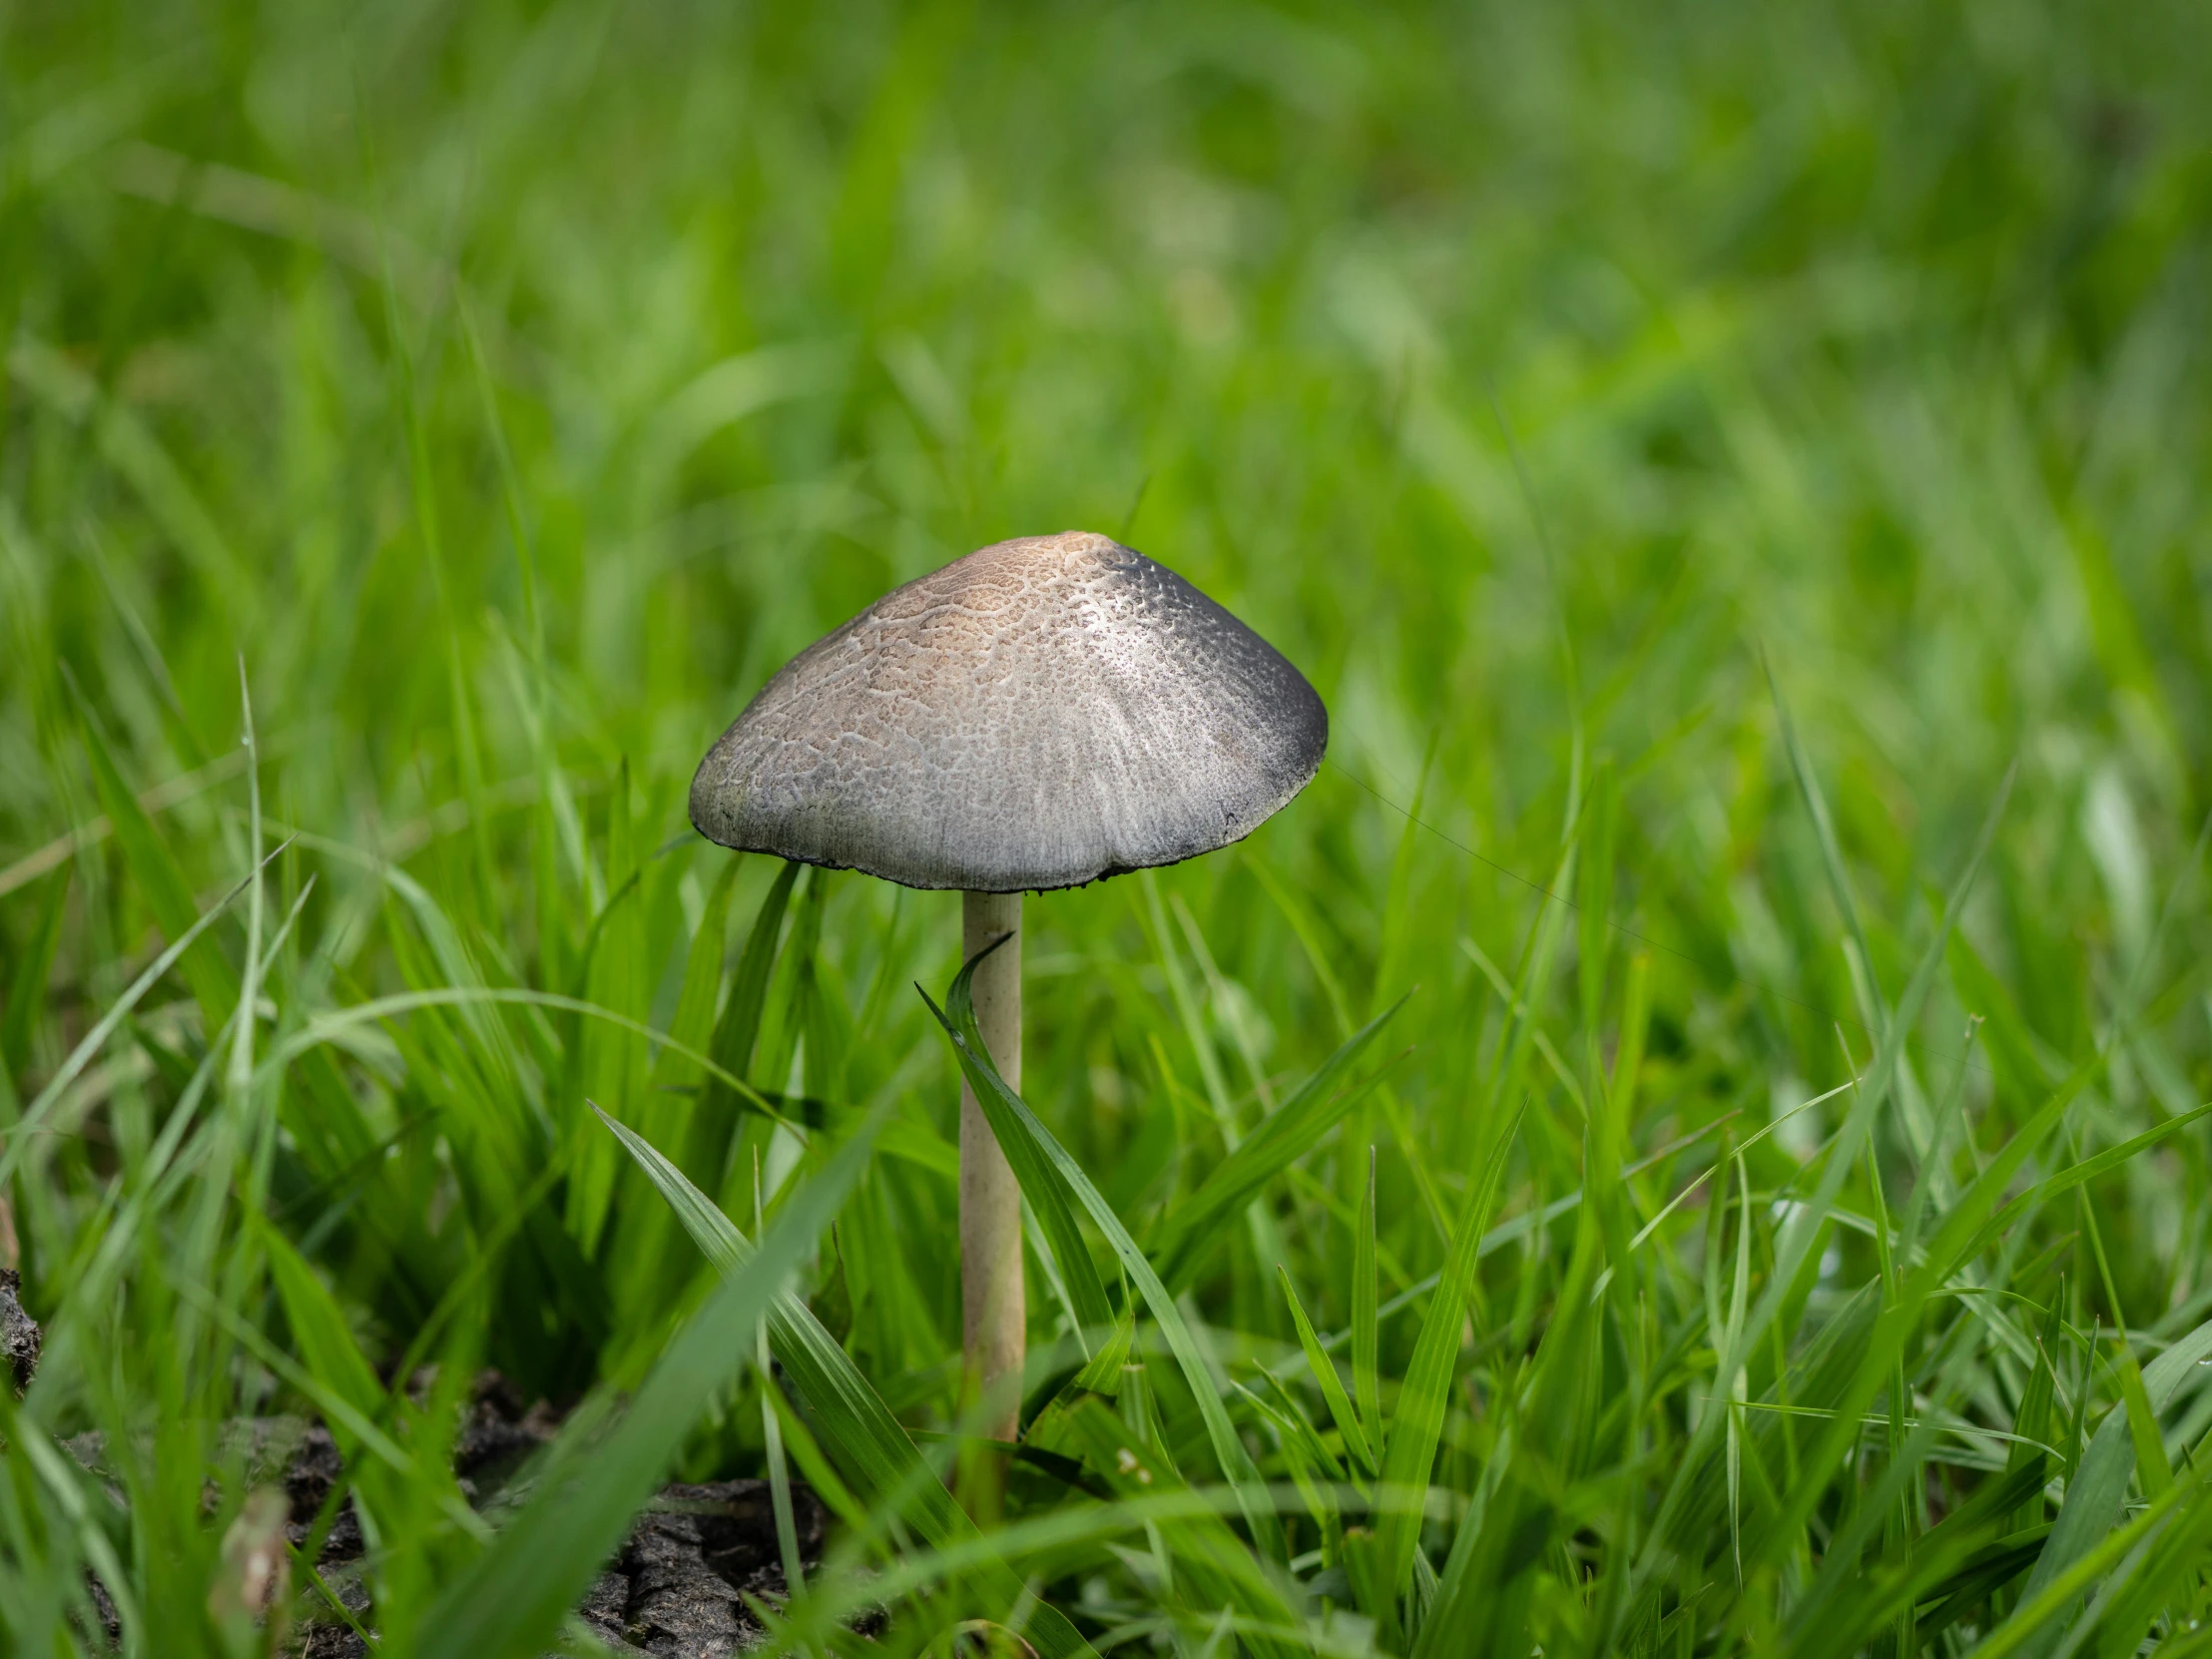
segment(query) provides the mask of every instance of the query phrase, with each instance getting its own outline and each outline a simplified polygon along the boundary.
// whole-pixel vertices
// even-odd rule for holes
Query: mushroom
[[[1326,708],[1303,676],[1264,640],[1174,572],[1101,534],[1073,532],[991,544],[890,593],[807,649],[776,674],[705,757],[689,793],[692,823],[717,843],[832,868],[853,868],[912,888],[962,890],[964,958],[1006,939],[977,969],[971,987],[980,1034],[1008,1085],[1020,1088],[1020,924],[1023,892],[1063,888],[1191,857],[1241,839],[1299,793],[1317,772],[1327,744]],[[959,1135],[963,1343],[969,1387],[979,1394],[985,1433],[1016,1437],[1025,1332],[1019,1187],[975,1099],[963,1083]]]

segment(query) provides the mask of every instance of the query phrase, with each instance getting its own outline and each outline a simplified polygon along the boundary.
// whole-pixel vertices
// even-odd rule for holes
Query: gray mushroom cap
[[[1303,676],[1264,640],[1174,572],[1100,534],[1071,532],[992,544],[890,593],[793,659],[772,679],[706,756],[690,790],[690,818],[703,834],[727,846],[873,874],[911,887],[995,891],[1046,890],[1187,858],[1239,840],[1298,794],[1317,772],[1327,744],[1327,710]]]

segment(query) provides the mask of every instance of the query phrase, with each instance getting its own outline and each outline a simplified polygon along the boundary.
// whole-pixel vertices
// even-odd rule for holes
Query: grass
[[[236,1583],[257,1510],[231,1418],[320,1412],[367,1520],[380,1652],[529,1659],[659,1479],[796,1469],[839,1508],[836,1549],[778,1631],[787,1650],[860,1652],[838,1610],[887,1603],[886,1652],[1022,1639],[1038,1652],[1945,1655],[2210,1652],[2212,989],[2202,835],[2212,764],[2212,127],[2204,8],[1980,5],[699,9],[394,3],[10,8],[0,26],[0,1177],[44,1366],[0,1410],[0,1653],[92,1652],[91,1569],[136,1655],[260,1651]],[[1331,761],[1301,800],[1236,850],[1032,902],[1024,1095],[963,1047],[952,901],[724,853],[688,833],[684,790],[708,742],[785,657],[888,587],[996,537],[1068,527],[1117,533],[1224,600],[1306,668],[1332,709]],[[958,1426],[952,1135],[962,1063],[1016,1152],[1032,1210],[1030,1446],[984,1531],[944,1494]],[[578,1411],[526,1509],[491,1535],[448,1472],[457,1390],[481,1365]],[[101,1431],[108,1482],[56,1443]],[[765,1319],[783,1383],[750,1363]]]

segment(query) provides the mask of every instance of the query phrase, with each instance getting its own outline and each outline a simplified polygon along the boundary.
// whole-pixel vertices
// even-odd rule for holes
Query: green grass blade
[[[384,1405],[385,1392],[347,1329],[344,1312],[305,1261],[279,1233],[265,1224],[257,1228],[258,1243],[265,1252],[299,1359],[307,1370],[361,1414],[373,1417]]]
[[[2114,1406],[2097,1427],[2070,1480],[2050,1536],[2031,1573],[2022,1600],[2030,1602],[2109,1539],[2117,1523],[2129,1481],[2136,1471],[2137,1443],[2125,1406]],[[2212,1322],[2201,1324],[2142,1368],[2141,1383],[2147,1408],[2162,1410],[2201,1362],[2212,1358]]]
[[[455,1583],[423,1622],[422,1659],[526,1659],[541,1652],[623,1536],[701,1412],[749,1360],[749,1344],[741,1338],[763,1318],[804,1255],[824,1232],[868,1159],[869,1135],[859,1133],[790,1198],[750,1261],[737,1268],[680,1332],[614,1429],[594,1447],[564,1441],[535,1493],[470,1570]]]
[[[1402,1595],[1411,1581],[1422,1504],[1441,1431],[1483,1237],[1522,1115],[1516,1110],[1490,1134],[1486,1158],[1458,1219],[1439,1282],[1423,1322],[1399,1393],[1382,1456],[1376,1535],[1385,1584],[1392,1595]]]
[[[2062,1334],[2063,1280],[2052,1299],[2037,1338],[2033,1364],[2012,1423],[2018,1437],[2007,1451],[2006,1475],[2010,1476],[2032,1465],[2038,1472],[2048,1472],[2053,1454],[2041,1448],[2056,1444],[2061,1425],[2055,1408],[2056,1377],[2053,1357]],[[2044,1501],[2039,1486],[2011,1515],[2009,1530],[2021,1530],[2043,1520]]]
[[[237,883],[178,935],[132,983],[75,1047],[8,1132],[8,1144],[0,1156],[0,1184],[4,1184],[20,1166],[34,1131],[152,988],[249,887],[252,874]],[[281,845],[263,859],[263,869],[285,850]]]
[[[1719,1356],[1720,1375],[1730,1375],[1768,1334],[1834,1208],[1872,1130],[1873,1119],[1896,1079],[1906,1035],[1913,1029],[1943,958],[1947,940],[1981,866],[2009,796],[2013,773],[2008,771],[1961,872],[1949,890],[1934,932],[1881,1039],[1873,1063],[1810,1199],[1797,1206],[1776,1244],[1774,1270],[1730,1352]],[[1638,1585],[1647,1579],[1670,1535],[1673,1518],[1705,1463],[1723,1413],[1713,1412],[1701,1419],[1668,1487],[1638,1565]],[[1962,1231],[1970,1235],[1975,1219],[1988,1213],[1961,1200],[1930,1246],[1930,1263],[1942,1262],[1946,1273]],[[1795,1536],[1821,1489],[1808,1481],[1790,1495],[1784,1516],[1767,1533],[1761,1552]],[[1832,1467],[1860,1407],[1845,1404],[1823,1440],[1814,1466]],[[1912,1318],[1903,1310],[1917,1307],[1937,1282],[1932,1265],[1916,1277],[1916,1290],[1899,1304],[1889,1328],[1894,1335],[1908,1328]],[[1857,1387],[1868,1398],[1880,1383],[1873,1372],[1864,1372]],[[1992,1206],[1996,1192],[1986,1171],[1974,1187]],[[1885,1354],[1880,1364],[1886,1368],[1895,1357]],[[2044,1121],[2055,1124],[2054,1110]]]
[[[1102,1331],[1114,1324],[1114,1311],[1075,1217],[1075,1206],[1082,1202],[1047,1152],[1030,1137],[1000,1127],[991,1101],[978,1086],[976,1091],[1031,1209],[1047,1239],[1078,1324],[1083,1331]],[[949,1012],[966,1045],[979,1055],[984,1049],[975,1026],[969,989],[975,967],[998,945],[994,942],[962,966],[948,998]],[[989,1073],[996,1077],[996,1067],[984,1061]]]
[[[1379,1281],[1376,1208],[1378,1173],[1376,1148],[1369,1146],[1365,1181],[1355,1222],[1350,1326],[1355,1394],[1368,1445],[1378,1453],[1385,1443],[1380,1393],[1379,1337]]]
[[[41,894],[36,917],[10,971],[4,1006],[0,1006],[0,1071],[9,1083],[27,1061],[34,1023],[43,1005],[47,983],[61,936],[66,902],[74,871],[66,865],[47,880]]]
[[[790,1381],[816,1412],[817,1429],[842,1473],[871,1506],[893,1508],[927,1543],[942,1549],[981,1536],[922,1458],[904,1428],[841,1348],[797,1296],[783,1291],[771,1299],[766,1311],[771,1349]],[[756,1253],[737,1226],[666,1158],[622,1124],[600,1111],[600,1118],[668,1202],[692,1240],[727,1281],[745,1272]],[[1028,1634],[1047,1659],[1070,1659],[1090,1651],[1056,1609],[1037,1606]],[[1001,1564],[985,1563],[984,1586],[1011,1600],[1020,1597],[1020,1582]]]
[[[1339,1080],[1389,1018],[1405,1003],[1402,997],[1349,1039],[1188,1195],[1177,1199],[1153,1249],[1163,1283],[1177,1293],[1188,1288],[1211,1254],[1226,1238],[1225,1225],[1288,1166],[1311,1149],[1357,1102],[1376,1078],[1339,1086]]]
[[[1250,1454],[1229,1417],[1210,1371],[1176,1301],[1118,1217],[1079,1166],[989,1063],[980,1039],[974,1036],[969,988],[974,962],[968,963],[955,980],[948,1001],[964,1012],[966,1031],[922,992],[922,998],[952,1043],[960,1065],[1018,1176],[1041,1165],[1079,1202],[1111,1244],[1127,1275],[1138,1287],[1182,1369],[1205,1423],[1208,1438],[1236,1495],[1257,1547],[1270,1559],[1282,1561],[1285,1552],[1279,1520]],[[1023,1182],[1027,1194],[1031,1178],[1048,1191],[1053,1183],[1039,1172]]]
[[[1797,734],[1793,720],[1770,661],[1763,661],[1785,748],[1814,829],[1824,870],[1834,898],[1851,935],[1871,985],[1875,985],[1878,1019],[1887,1011],[1880,1006],[1880,991],[1875,979],[1877,969],[1861,913],[1826,799]],[[1886,1033],[1879,1028],[1870,1034],[1879,1043]]]
[[[2185,1127],[2212,1112],[2212,1103],[2185,1112],[2087,1159],[2079,1161],[2011,1199],[1983,1225],[1971,1241],[1956,1249],[1956,1260],[1971,1260],[2020,1219],[2052,1198],[2116,1170]],[[2062,1095],[2068,1101],[2089,1081],[2085,1074]]]
[[[2104,1571],[2117,1564],[2137,1543],[2162,1525],[2173,1511],[2200,1497],[2204,1475],[2197,1473],[2187,1483],[2177,1483],[2121,1525],[2111,1526],[2109,1516],[2099,1521],[2096,1534],[2079,1553],[2070,1555],[2063,1567],[2044,1574],[2043,1562],[2049,1560],[2059,1535],[2055,1526],[2017,1610],[1970,1652],[1974,1659],[2001,1659],[2041,1640],[2048,1628]]]
[[[1297,936],[1307,962],[1329,1003],[1340,1037],[1350,1037],[1356,1024],[1340,980],[1331,962],[1331,953],[1322,936],[1319,923],[1305,904],[1266,861],[1250,849],[1249,842],[1244,850],[1244,861]]]
[[[775,878],[757,910],[714,1033],[711,1054],[720,1070],[742,1080],[750,1076],[782,925],[796,881],[804,866],[788,860]],[[738,1102],[727,1092],[732,1085],[715,1075],[704,1103],[710,1111],[734,1109]],[[786,1079],[776,1076],[764,1080],[769,1087],[781,1090]]]
[[[79,697],[84,748],[90,761],[98,795],[130,871],[164,935],[175,941],[192,927],[197,914],[191,886],[177,858],[121,775],[92,708]],[[225,1021],[238,997],[238,976],[212,941],[186,953],[176,965],[201,1005],[209,1029]]]
[[[1287,1266],[1279,1263],[1277,1269],[1282,1291],[1296,1327],[1303,1352],[1334,1419],[1357,1466],[1372,1481],[1380,1472],[1378,1459],[1364,1426],[1346,1391],[1332,1359],[1323,1348],[1292,1283]]]
[[[651,1084],[632,1109],[639,1133],[651,1143],[669,1146],[671,1158],[696,1182],[719,1182],[734,1113],[714,1110],[702,1101],[708,1079],[687,1053],[707,1050],[712,1044],[731,896],[743,860],[727,860],[706,899],[690,946],[676,1007],[669,1023],[670,1037],[684,1049],[664,1048],[656,1058]],[[617,1207],[609,1269],[633,1329],[649,1328],[681,1289],[690,1265],[688,1252],[670,1248],[674,1219],[667,1207],[644,1196],[641,1176],[634,1172],[616,1186],[625,1195]]]

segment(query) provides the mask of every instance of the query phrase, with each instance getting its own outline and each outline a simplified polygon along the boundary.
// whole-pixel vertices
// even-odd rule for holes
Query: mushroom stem
[[[971,1090],[962,1082],[959,1136],[959,1212],[964,1354],[969,1393],[981,1406],[980,1432],[1010,1441],[1017,1436],[1025,1337],[1025,1320],[1020,1193],[1015,1176]],[[969,892],[963,894],[963,959],[970,959],[1005,933],[1013,935],[978,966],[970,985],[977,1024],[990,1058],[1011,1088],[1021,1084],[1021,893]]]

